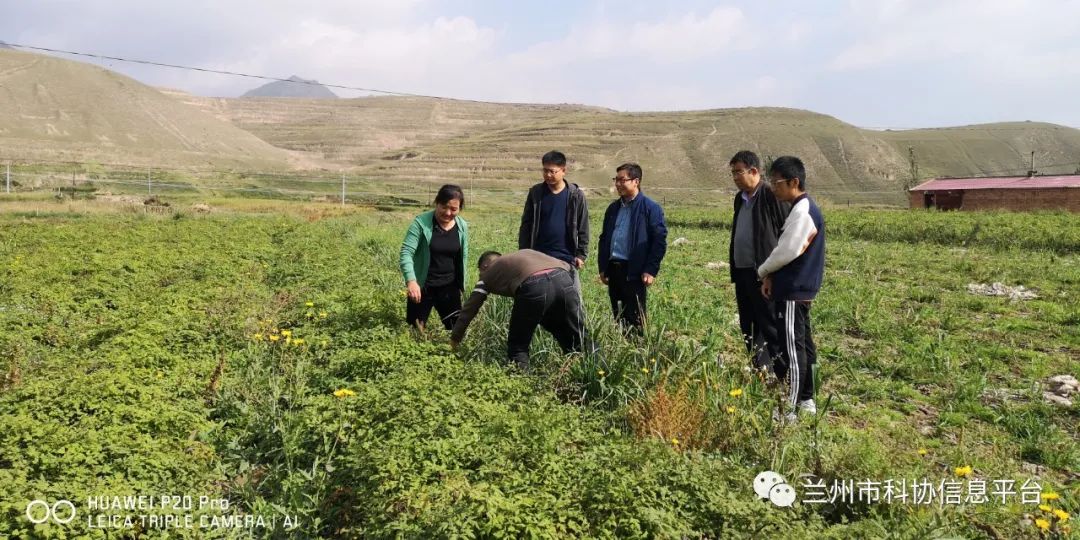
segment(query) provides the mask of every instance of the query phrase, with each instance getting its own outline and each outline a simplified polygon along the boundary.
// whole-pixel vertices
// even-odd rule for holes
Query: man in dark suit
[[[747,350],[751,355],[753,368],[766,369],[773,365],[772,359],[780,355],[782,346],[772,303],[762,295],[760,282],[756,269],[765,261],[776,246],[785,220],[790,211],[790,203],[780,201],[762,181],[761,159],[753,152],[744,150],[734,154],[729,163],[733,181],[739,190],[734,199],[734,213],[729,250],[731,280],[734,284],[741,331]]]

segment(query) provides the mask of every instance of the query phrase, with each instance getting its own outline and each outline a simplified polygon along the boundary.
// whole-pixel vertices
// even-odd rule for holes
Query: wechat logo
[[[796,501],[796,494],[793,487],[786,483],[783,477],[777,473],[772,471],[764,471],[756,476],[753,483],[754,492],[761,498],[770,500],[775,505],[781,507],[790,507]]]

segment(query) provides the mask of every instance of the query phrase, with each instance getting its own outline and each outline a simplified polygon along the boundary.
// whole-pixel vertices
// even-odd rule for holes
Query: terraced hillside
[[[396,183],[453,181],[475,186],[521,189],[537,180],[538,156],[553,148],[563,149],[572,159],[572,180],[595,191],[606,192],[616,164],[633,159],[645,166],[647,189],[675,199],[725,198],[731,189],[726,173],[727,159],[736,151],[748,147],[767,157],[793,153],[807,160],[815,193],[838,202],[904,204],[903,189],[912,182],[908,147],[914,148],[919,179],[935,175],[985,175],[1024,172],[1033,149],[1041,172],[1073,172],[1080,157],[1080,131],[1052,124],[1016,123],[893,132],[861,129],[829,116],[801,110],[774,108],[757,108],[655,113],[623,113],[601,108],[487,103],[419,98],[386,97],[323,101],[310,100],[201,98],[184,94],[179,97],[280,147],[334,161],[374,179]]]
[[[887,143],[867,137],[862,131],[825,116],[786,109],[742,109],[677,113],[628,114],[599,111],[583,111],[504,130],[480,133],[417,148],[410,158],[364,164],[376,176],[431,178],[441,174],[457,178],[524,186],[537,180],[538,156],[552,148],[562,148],[573,158],[572,177],[580,185],[607,192],[615,167],[623,161],[636,161],[644,165],[646,188],[663,193],[664,197],[685,198],[731,191],[727,162],[731,155],[742,148],[754,149],[764,156],[776,156],[783,152],[801,155],[811,167],[817,187],[837,193],[871,191],[877,193],[894,191],[897,174],[904,166]]]
[[[749,147],[767,158],[791,153],[807,161],[812,194],[836,202],[906,204],[904,189],[916,181],[938,175],[977,176],[1025,173],[1034,151],[1036,169],[1043,173],[1070,173],[1080,169],[1080,130],[1044,123],[1021,122],[893,132],[862,129],[826,115],[796,109],[756,108],[674,112],[630,113],[577,105],[504,104],[410,97],[377,97],[329,100],[285,98],[206,98],[171,90],[156,90],[100,67],[6,49],[0,52],[0,114],[9,119],[0,126],[0,157],[23,162],[57,160],[203,170],[200,177],[184,172],[162,174],[194,186],[235,184],[211,177],[225,168],[245,177],[243,189],[299,189],[285,176],[272,186],[249,173],[288,169],[330,175],[329,190],[340,171],[366,190],[430,192],[433,186],[450,181],[491,191],[520,191],[538,179],[539,155],[556,147],[571,156],[571,180],[599,195],[608,195],[614,167],[625,161],[639,161],[646,171],[645,189],[663,199],[714,203],[728,198],[733,188],[727,173],[727,160],[736,151]],[[918,171],[913,175],[908,151],[913,151]]]
[[[0,50],[0,148],[4,158],[24,160],[62,160],[112,162],[180,167],[201,166],[250,168],[285,168],[288,164],[288,153],[226,122],[216,119],[136,81],[103,68],[44,55],[26,53],[14,50]]]
[[[1080,131],[1060,125],[1035,122],[1008,122],[1002,123],[935,129],[881,132],[880,136],[904,152],[909,147],[914,148],[922,176],[983,176],[1024,174],[1031,165],[1031,152],[1035,152],[1035,169],[1043,174],[1055,174],[1072,173],[1080,170]]]
[[[276,146],[351,165],[381,158],[411,158],[409,149],[473,134],[504,129],[587,109],[583,107],[516,104],[495,104],[402,97],[382,97],[330,100],[270,98],[207,98],[170,90],[171,95],[187,104],[196,106],[251,133]]]

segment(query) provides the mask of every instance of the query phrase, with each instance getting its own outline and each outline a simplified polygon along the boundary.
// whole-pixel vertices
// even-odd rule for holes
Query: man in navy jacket
[[[667,230],[662,209],[658,204],[641,192],[642,169],[637,163],[626,163],[617,167],[614,182],[620,198],[610,204],[605,213],[602,231],[599,238],[598,259],[600,279],[607,286],[614,316],[620,323],[640,331],[645,319],[646,307],[646,290],[655,280],[667,247]]]

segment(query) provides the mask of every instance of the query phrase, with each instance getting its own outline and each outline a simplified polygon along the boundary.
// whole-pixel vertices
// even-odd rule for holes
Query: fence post
[[[149,169],[147,169],[147,178],[148,192],[148,196],[152,195],[152,191],[151,174]]]

